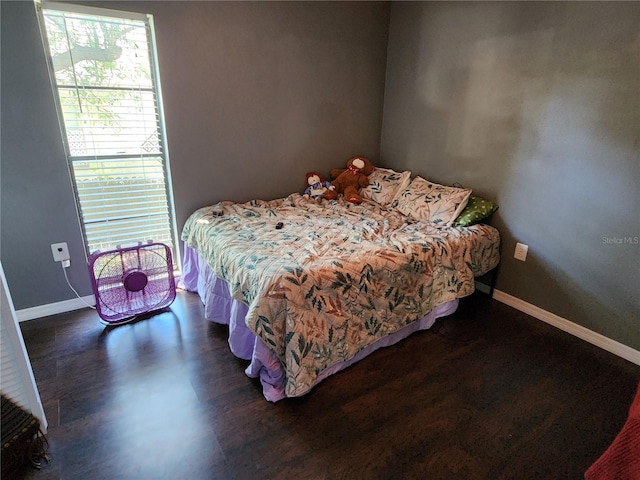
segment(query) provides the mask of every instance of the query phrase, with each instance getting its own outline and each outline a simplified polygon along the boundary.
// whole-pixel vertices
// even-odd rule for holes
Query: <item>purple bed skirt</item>
[[[248,309],[246,305],[232,298],[226,282],[217,277],[209,266],[196,251],[185,244],[182,274],[178,287],[191,292],[197,292],[203,302],[205,318],[210,321],[229,326],[229,344],[231,352],[237,357],[251,362],[245,371],[247,376],[260,379],[263,389],[263,395],[268,401],[275,402],[285,398],[284,390],[285,378],[284,370],[277,356],[246,326],[244,319]],[[417,331],[429,329],[438,318],[452,314],[458,308],[458,300],[453,300],[437,307],[425,316],[395,333],[383,338],[361,350],[355,357],[347,361],[335,364],[318,375],[316,384],[333,374],[348,367],[381,348],[395,344]]]

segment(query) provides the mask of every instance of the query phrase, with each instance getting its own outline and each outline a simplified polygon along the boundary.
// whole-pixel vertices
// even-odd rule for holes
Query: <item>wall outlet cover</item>
[[[51,248],[53,256],[54,261],[59,262],[65,261],[70,259],[70,257],[67,243],[65,242],[59,243],[51,244]]]
[[[521,261],[525,261],[527,256],[528,250],[528,246],[524,244],[518,242],[516,245],[514,254],[514,258],[515,258]]]

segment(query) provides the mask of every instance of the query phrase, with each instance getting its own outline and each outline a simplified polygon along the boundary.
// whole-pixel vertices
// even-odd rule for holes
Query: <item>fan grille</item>
[[[107,323],[120,323],[125,319],[141,314],[167,307],[175,298],[175,282],[173,274],[173,265],[170,248],[159,242],[95,253],[89,259],[98,315]]]

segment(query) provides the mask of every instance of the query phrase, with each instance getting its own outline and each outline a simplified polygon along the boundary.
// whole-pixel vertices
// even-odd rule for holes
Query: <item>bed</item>
[[[372,183],[363,192],[364,201],[358,205],[339,200],[313,200],[297,193],[271,201],[256,200],[245,203],[223,202],[199,209],[190,216],[183,229],[184,255],[181,288],[200,294],[205,310],[205,317],[211,321],[229,325],[229,344],[233,355],[251,361],[245,372],[248,376],[260,378],[265,398],[271,402],[304,395],[322,380],[362,359],[377,349],[397,342],[417,331],[430,328],[437,318],[454,313],[460,298],[470,295],[475,289],[474,278],[493,270],[499,263],[499,233],[494,227],[475,221],[459,224],[472,198],[470,190],[437,185],[418,177],[412,180],[409,173],[379,168],[372,176]]]

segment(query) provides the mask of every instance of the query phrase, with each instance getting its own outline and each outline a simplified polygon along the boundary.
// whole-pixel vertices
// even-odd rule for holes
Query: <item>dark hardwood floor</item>
[[[21,326],[49,423],[50,461],[41,471],[26,469],[26,479],[553,479],[578,479],[608,446],[622,426],[640,380],[640,367],[610,354],[478,293],[462,301],[457,313],[438,322],[431,331],[417,333],[397,345],[379,351],[354,366],[327,379],[306,396],[272,404],[263,399],[259,382],[244,376],[246,362],[235,359],[228,349],[225,328],[205,321],[199,296],[181,291],[170,310],[123,326],[105,328],[90,309],[24,322]]]

